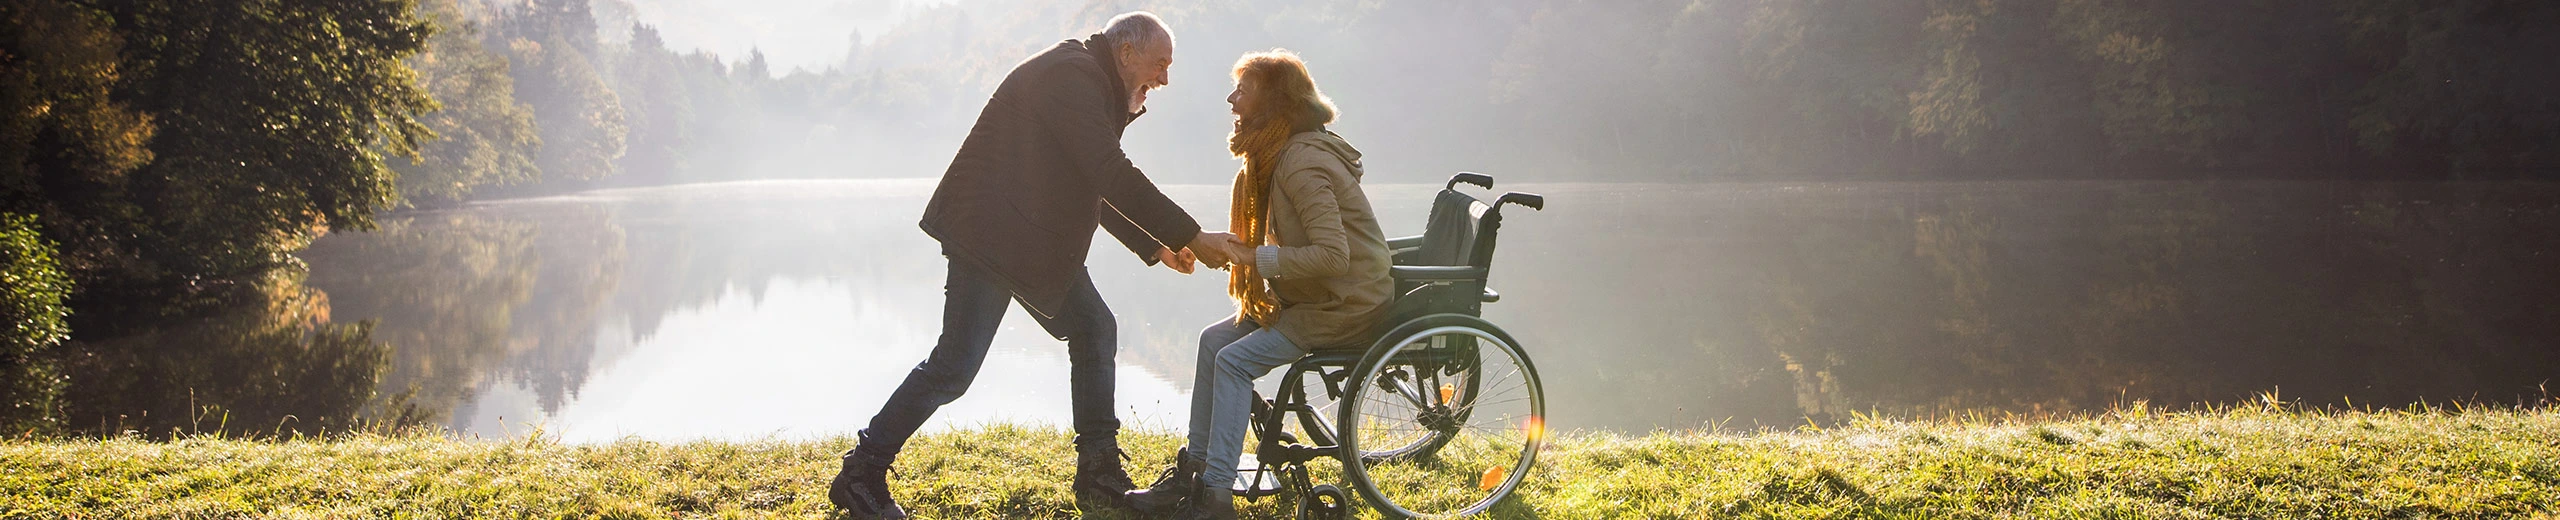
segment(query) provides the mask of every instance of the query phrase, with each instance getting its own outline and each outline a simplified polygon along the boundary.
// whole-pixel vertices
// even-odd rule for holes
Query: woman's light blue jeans
[[[1242,449],[1242,439],[1249,426],[1254,380],[1277,367],[1293,363],[1305,355],[1306,351],[1279,334],[1240,316],[1231,316],[1202,330],[1193,387],[1191,417],[1188,434],[1188,447],[1203,458],[1205,465],[1200,477],[1202,483],[1213,488],[1232,487]]]

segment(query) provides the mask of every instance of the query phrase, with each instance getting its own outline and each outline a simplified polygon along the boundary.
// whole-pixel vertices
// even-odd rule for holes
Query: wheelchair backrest
[[[1420,242],[1410,250],[1397,253],[1392,262],[1400,266],[1476,266],[1481,234],[1485,232],[1484,217],[1493,206],[1471,195],[1458,191],[1456,186],[1463,183],[1489,187],[1492,179],[1478,174],[1462,173],[1439,192],[1433,200]],[[1396,301],[1392,304],[1391,321],[1400,321],[1430,314],[1447,313],[1478,315],[1482,305],[1485,280],[1477,279],[1454,283],[1428,283],[1400,278],[1395,281]]]
[[[1479,219],[1488,206],[1474,197],[1451,189],[1444,189],[1437,194],[1428,217],[1422,243],[1408,258],[1398,258],[1395,263],[1403,265],[1455,266],[1467,264],[1474,248]]]
[[[1472,184],[1491,190],[1493,178],[1481,174],[1462,172],[1454,176],[1434,199],[1423,236],[1410,246],[1398,245],[1391,264],[1400,267],[1415,267],[1409,276],[1406,269],[1397,269],[1393,282],[1396,296],[1385,319],[1371,333],[1381,335],[1401,323],[1428,315],[1449,313],[1473,316],[1480,315],[1482,305],[1499,297],[1486,287],[1494,247],[1502,218],[1500,211],[1506,203],[1543,210],[1543,198],[1535,194],[1507,193],[1490,203],[1456,190],[1458,184]],[[1447,270],[1442,267],[1470,267],[1474,270]],[[1409,239],[1390,239],[1392,245]]]

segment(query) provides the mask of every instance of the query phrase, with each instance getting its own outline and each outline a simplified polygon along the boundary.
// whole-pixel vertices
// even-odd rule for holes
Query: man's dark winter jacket
[[[1081,272],[1097,225],[1101,225],[1152,266],[1158,247],[1179,250],[1201,232],[1197,222],[1165,196],[1126,156],[1119,143],[1123,130],[1133,119],[1128,93],[1118,73],[1111,42],[1097,34],[1085,41],[1067,40],[1018,64],[996,89],[940,182],[925,211],[921,227],[944,245],[945,252],[989,271],[1029,309],[1043,316],[1056,316]]]

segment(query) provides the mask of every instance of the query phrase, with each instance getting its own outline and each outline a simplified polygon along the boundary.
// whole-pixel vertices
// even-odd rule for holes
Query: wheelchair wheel
[[[1542,389],[1533,366],[1517,342],[1499,328],[1474,316],[1442,313],[1405,323],[1382,339],[1353,371],[1336,426],[1346,477],[1369,504],[1391,517],[1446,518],[1470,515],[1489,509],[1525,479],[1543,445],[1545,433]]]
[[[1295,517],[1298,520],[1342,520],[1350,517],[1350,499],[1347,493],[1332,484],[1323,484],[1312,487],[1306,496],[1300,497]]]

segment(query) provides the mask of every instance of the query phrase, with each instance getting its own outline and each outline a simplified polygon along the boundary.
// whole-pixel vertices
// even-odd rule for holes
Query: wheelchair
[[[1351,494],[1336,484],[1315,484],[1308,462],[1332,458],[1341,464],[1340,479],[1358,493],[1361,502],[1391,518],[1450,518],[1478,514],[1494,507],[1527,477],[1545,442],[1543,392],[1536,372],[1517,339],[1480,317],[1481,306],[1501,298],[1486,283],[1505,204],[1543,210],[1541,195],[1508,192],[1489,204],[1457,190],[1462,183],[1490,190],[1494,179],[1479,173],[1460,173],[1452,177],[1434,199],[1424,235],[1389,240],[1394,256],[1392,271],[1397,298],[1367,350],[1315,351],[1287,367],[1272,398],[1256,393],[1251,416],[1255,445],[1240,463],[1234,493],[1250,499],[1287,494],[1295,498],[1297,519],[1350,518],[1355,507]]]

